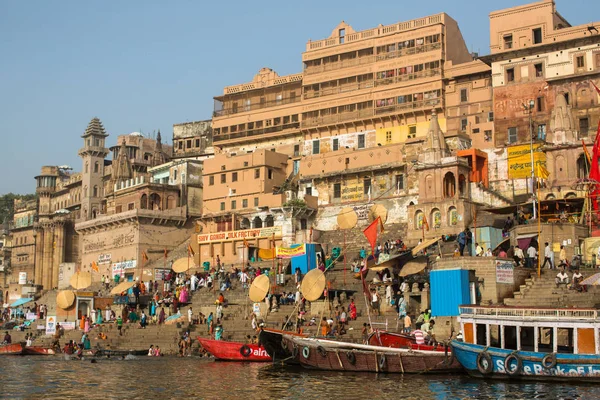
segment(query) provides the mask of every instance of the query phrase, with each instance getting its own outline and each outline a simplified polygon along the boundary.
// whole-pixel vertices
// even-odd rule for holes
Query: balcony
[[[411,74],[398,75],[394,77],[378,79],[374,80],[374,86],[380,86],[409,81],[413,80],[441,75],[441,69],[430,69]]]
[[[295,97],[291,97],[267,101],[261,103],[247,104],[243,104],[237,107],[224,108],[219,110],[214,110],[213,117],[222,117],[241,113],[254,111],[267,108],[297,103],[301,101],[300,95]],[[242,102],[245,100],[244,99],[238,100]]]
[[[101,227],[112,226],[119,222],[132,221],[143,218],[159,221],[174,221],[180,223],[184,223],[187,219],[187,207],[183,206],[165,210],[135,209],[109,215],[101,214],[95,219],[84,221],[80,221],[75,224],[75,229],[77,232],[96,229]]]
[[[379,115],[393,113],[404,113],[420,109],[424,109],[428,110],[435,107],[440,105],[441,102],[439,98],[437,99],[431,99],[420,101],[405,103],[397,104],[389,106],[379,107],[375,109],[375,115]]]
[[[440,49],[441,49],[441,42],[437,42],[410,48],[401,49],[391,52],[381,53],[376,56],[376,61],[381,61],[393,59],[398,58],[404,56],[418,54]]]
[[[221,142],[226,140],[243,139],[268,134],[277,133],[286,134],[291,132],[300,128],[300,122],[294,122],[286,124],[257,129],[247,130],[239,132],[235,132],[226,134],[221,133],[221,134],[213,136],[213,143]]]
[[[307,75],[315,74],[325,72],[332,71],[344,68],[352,67],[371,64],[375,61],[375,56],[370,55],[368,56],[358,57],[351,59],[330,63],[312,66],[307,66],[304,71],[304,74]]]
[[[338,94],[345,93],[368,88],[372,88],[374,85],[373,80],[366,81],[352,84],[350,84],[322,89],[318,91],[309,91],[304,93],[304,99],[318,98],[321,97]]]

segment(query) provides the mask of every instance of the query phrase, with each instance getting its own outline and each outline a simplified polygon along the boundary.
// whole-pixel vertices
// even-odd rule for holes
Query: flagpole
[[[347,252],[346,247],[346,229],[343,230],[344,234],[344,276],[344,286],[346,286],[346,268],[347,270],[346,255]]]
[[[539,191],[539,178],[537,181],[537,189],[536,196],[537,194],[538,212],[538,264],[538,278],[542,277],[541,276],[541,209]]]

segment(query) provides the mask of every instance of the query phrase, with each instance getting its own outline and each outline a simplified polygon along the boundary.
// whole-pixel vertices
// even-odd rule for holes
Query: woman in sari
[[[85,318],[84,327],[84,332],[87,333],[89,332],[90,328],[90,320],[89,318]]]
[[[404,297],[400,297],[399,299],[398,306],[398,314],[399,318],[404,318],[406,315],[407,314],[406,309],[406,305]]]
[[[156,312],[156,303],[153,298],[150,304],[150,315],[151,317],[155,316]]]
[[[187,303],[188,301],[187,288],[186,290],[185,286],[184,286],[181,291],[179,298],[180,303]]]
[[[79,326],[81,330],[84,330],[85,326],[85,315],[82,315],[80,322],[80,326]]]
[[[164,324],[165,320],[165,311],[163,306],[159,314],[159,324]]]
[[[349,317],[350,315],[350,320],[356,320],[357,316],[357,309],[353,299],[352,298],[351,302],[348,307]]]
[[[100,325],[101,323],[102,325],[103,321],[102,312],[100,308],[98,308],[97,311],[96,316],[97,314],[96,324]]]

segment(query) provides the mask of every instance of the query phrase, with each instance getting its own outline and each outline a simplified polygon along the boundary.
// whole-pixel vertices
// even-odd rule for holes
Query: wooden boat
[[[263,362],[268,362],[272,360],[263,347],[255,344],[246,344],[238,342],[215,340],[198,337],[197,339],[204,348],[218,360],[227,361]]]
[[[537,380],[594,381],[600,382],[600,322],[597,309],[583,309],[565,308],[561,309],[541,308],[462,306],[460,310],[463,341],[456,340],[452,342],[453,354],[470,375],[487,378],[498,378],[522,380],[527,379]]]
[[[423,344],[417,344],[415,337],[407,334],[382,331],[376,331],[369,335],[367,344],[374,346],[379,346],[391,348],[400,348],[416,350],[433,351],[450,351],[446,346],[440,343],[434,346]]]
[[[293,355],[302,366],[314,369],[333,371],[348,371],[386,373],[450,373],[462,371],[461,365],[453,358],[451,352],[424,351],[420,350],[390,348],[379,346],[364,345],[309,338],[300,338],[287,335],[282,335],[287,347],[291,349]]]
[[[38,346],[24,346],[22,354],[25,355],[55,355],[56,353],[57,352],[53,349],[48,347]]]
[[[24,347],[22,343],[14,343],[10,344],[0,345],[0,355],[21,355],[23,352],[23,347]]]
[[[283,342],[282,340],[284,334],[301,337],[306,337],[306,335],[300,334],[293,332],[267,328],[261,328],[258,339],[259,339],[259,345],[263,346],[267,353],[272,359],[274,361],[283,361],[291,363],[297,363],[292,354],[290,349],[282,347]]]

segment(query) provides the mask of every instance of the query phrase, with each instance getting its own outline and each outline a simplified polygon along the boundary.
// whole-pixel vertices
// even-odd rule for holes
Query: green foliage
[[[308,207],[307,206],[304,200],[296,198],[288,201],[283,204],[283,207],[304,208]]]
[[[11,221],[13,217],[14,211],[14,200],[25,200],[27,201],[36,199],[36,194],[19,195],[19,194],[8,193],[4,195],[0,196],[0,223],[7,221]]]

